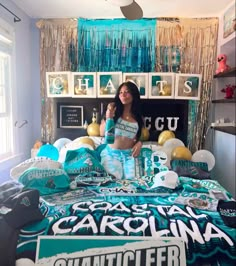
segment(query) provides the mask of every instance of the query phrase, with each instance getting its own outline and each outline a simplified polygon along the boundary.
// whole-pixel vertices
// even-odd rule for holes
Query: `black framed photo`
[[[59,106],[59,127],[62,128],[83,128],[84,115],[83,112],[83,106],[70,105],[66,105],[64,104]]]

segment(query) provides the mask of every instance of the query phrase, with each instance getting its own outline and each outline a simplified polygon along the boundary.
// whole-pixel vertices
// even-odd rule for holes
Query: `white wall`
[[[17,116],[14,122],[18,121],[19,125],[23,120],[27,120],[29,122],[24,126],[15,130],[19,138],[18,148],[18,152],[17,156],[6,162],[0,163],[0,175],[1,179],[5,179],[9,177],[9,169],[10,169],[17,164],[30,157],[30,152],[36,138],[40,137],[40,100],[39,95],[40,91],[39,86],[39,46],[37,43],[37,31],[31,19],[10,0],[1,0],[1,4],[5,6],[12,12],[16,14],[22,21],[14,23],[14,16],[11,14],[0,5],[0,17],[13,27],[15,30],[15,37],[16,45],[15,52],[16,56],[15,61],[15,83],[13,87],[13,93],[17,100],[14,106],[16,109]],[[31,41],[34,37],[34,42]]]
[[[216,160],[216,165],[213,171],[213,175],[215,179],[236,197],[235,168],[235,153],[236,145],[235,140],[236,136],[221,132],[210,129],[210,136],[211,148]],[[236,67],[236,57],[235,53],[236,49],[235,47],[236,39],[236,32],[234,32],[229,36],[227,38],[223,38],[223,20],[224,14],[227,9],[234,4],[235,6],[235,1],[231,1],[233,2],[225,8],[222,12],[220,19],[219,27],[218,46],[218,54],[224,53],[228,56],[227,64],[232,67]],[[235,118],[236,110],[235,103],[213,103],[212,106],[212,122],[213,122],[221,118],[224,118],[232,122],[236,121]],[[215,79],[214,82],[215,85],[213,89],[213,99],[224,99],[225,94],[220,91],[228,84],[235,84],[235,77],[231,77],[229,78],[223,78]]]

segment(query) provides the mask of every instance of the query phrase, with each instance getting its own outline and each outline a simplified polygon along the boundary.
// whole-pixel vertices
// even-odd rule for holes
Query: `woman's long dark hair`
[[[143,120],[141,106],[140,94],[138,88],[135,83],[131,82],[132,81],[128,81],[123,83],[118,87],[115,97],[114,102],[115,102],[116,110],[114,118],[115,124],[118,119],[118,118],[122,116],[124,108],[123,104],[121,102],[119,97],[120,91],[123,86],[126,86],[128,90],[131,94],[133,98],[131,109],[131,112],[138,124],[139,128],[137,134],[137,140],[139,139],[141,135],[141,131],[144,123],[143,124]]]

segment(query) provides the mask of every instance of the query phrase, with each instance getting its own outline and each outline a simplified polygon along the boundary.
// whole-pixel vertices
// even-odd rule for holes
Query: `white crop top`
[[[136,135],[138,131],[138,123],[136,122],[129,122],[125,120],[121,119],[123,118],[118,118],[118,119],[115,125],[115,136],[123,136],[128,138],[131,139],[135,138]]]

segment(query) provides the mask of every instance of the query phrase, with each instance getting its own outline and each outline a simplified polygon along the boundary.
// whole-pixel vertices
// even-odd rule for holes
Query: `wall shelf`
[[[226,126],[224,127],[210,127],[213,129],[217,131],[219,131],[233,135],[236,135],[236,127],[232,126]]]
[[[230,70],[220,73],[214,75],[214,78],[220,78],[231,77],[235,77],[236,75],[236,67],[232,67]]]
[[[229,99],[222,99],[212,100],[212,103],[236,103],[236,98],[233,98]]]

